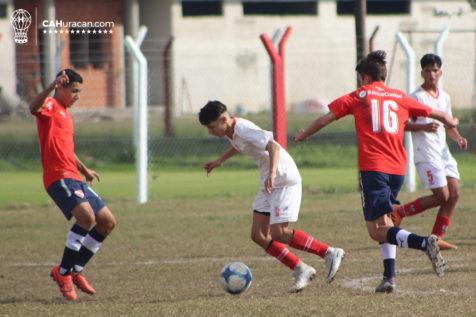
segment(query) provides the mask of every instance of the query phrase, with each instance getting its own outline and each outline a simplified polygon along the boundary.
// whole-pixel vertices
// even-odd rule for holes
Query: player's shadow
[[[90,301],[92,300],[77,299],[79,300],[73,302],[67,300],[63,298],[41,299],[39,298],[20,298],[10,297],[8,298],[1,298],[0,301],[0,305],[13,304],[35,303],[46,305],[52,305],[50,304],[59,305],[67,305],[78,302],[85,301]]]

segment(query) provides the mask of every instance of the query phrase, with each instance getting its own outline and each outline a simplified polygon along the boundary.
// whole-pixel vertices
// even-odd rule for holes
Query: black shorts
[[[72,217],[71,211],[74,207],[83,202],[88,202],[91,206],[95,214],[105,207],[105,204],[95,191],[90,188],[87,184],[73,179],[66,178],[57,181],[50,185],[47,190],[49,195],[60,209],[69,221]]]
[[[368,171],[361,171],[359,176],[360,182],[360,187],[364,217],[366,221],[372,221],[380,217],[385,214],[392,212],[393,205],[401,203],[397,199],[398,194],[403,184],[404,176],[388,174],[380,172]]]

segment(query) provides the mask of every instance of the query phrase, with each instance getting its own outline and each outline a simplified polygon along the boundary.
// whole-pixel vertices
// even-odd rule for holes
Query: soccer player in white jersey
[[[275,141],[271,132],[263,130],[253,123],[245,119],[230,116],[225,105],[218,101],[210,101],[200,110],[199,117],[200,123],[208,128],[209,134],[220,137],[226,137],[231,144],[231,148],[214,161],[207,162],[204,166],[208,177],[214,168],[221,166],[226,160],[239,152],[248,156],[255,161],[260,171],[260,187],[252,206],[253,212],[253,219],[251,231],[251,239],[269,254],[294,271],[294,283],[288,291],[292,293],[298,292],[306,287],[316,274],[316,270],[311,266],[306,264],[286,248],[285,244],[297,249],[316,254],[325,260],[327,283],[332,282],[338,270],[345,253],[341,248],[333,248],[298,229],[289,229],[289,222],[297,222],[301,201],[302,190],[300,173],[292,157]]]
[[[430,118],[418,116],[414,122],[408,123],[405,129],[412,131],[415,165],[420,178],[423,185],[432,191],[432,195],[421,197],[407,204],[397,207],[393,210],[392,217],[398,225],[403,217],[412,216],[430,208],[439,207],[432,233],[440,238],[439,243],[442,250],[456,247],[440,239],[444,237],[457,203],[459,194],[459,174],[456,162],[449,150],[446,141],[446,134],[457,143],[460,149],[467,150],[467,140],[461,136],[456,127],[447,128]],[[419,102],[432,108],[452,115],[450,96],[437,85],[442,73],[442,61],[440,57],[434,54],[425,54],[420,61],[422,70],[421,72],[424,82],[411,96]]]

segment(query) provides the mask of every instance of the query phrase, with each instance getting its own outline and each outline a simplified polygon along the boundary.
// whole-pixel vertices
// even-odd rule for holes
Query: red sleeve
[[[54,103],[52,99],[51,101],[51,98],[47,98],[44,102],[42,106],[34,113],[32,114],[39,118],[48,118],[52,116],[53,114]]]
[[[355,97],[355,93],[353,92],[351,93],[343,96],[331,102],[328,106],[329,110],[336,116],[336,120],[353,113],[353,110],[357,100]]]
[[[414,118],[419,117],[427,117],[431,114],[432,110],[431,108],[404,94],[403,101],[404,104],[407,108],[410,116]]]

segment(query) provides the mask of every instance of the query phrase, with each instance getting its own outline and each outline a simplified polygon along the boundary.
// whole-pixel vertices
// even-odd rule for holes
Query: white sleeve
[[[446,103],[446,113],[447,113],[452,116],[453,116],[452,114],[452,110],[451,99],[448,93],[446,96],[447,105]]]
[[[262,150],[266,150],[267,145],[269,141],[273,140],[273,136],[272,133],[264,130],[245,126],[238,130],[238,136]]]

